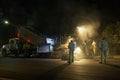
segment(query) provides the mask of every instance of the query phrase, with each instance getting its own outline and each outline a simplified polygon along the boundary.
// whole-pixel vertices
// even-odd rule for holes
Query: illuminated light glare
[[[4,21],[5,25],[6,24],[10,23],[8,21]]]
[[[80,47],[76,47],[74,53],[75,53],[74,57],[76,61],[79,61],[79,58],[83,56],[80,55],[82,55],[82,51]]]
[[[82,52],[80,48],[81,47],[78,47],[76,48],[74,53],[81,53]]]
[[[88,29],[86,27],[82,26],[81,27],[77,27],[77,29],[78,37],[83,41],[87,39],[88,37]]]
[[[2,48],[5,48],[5,45],[3,45]]]
[[[71,40],[75,40],[70,36],[68,36],[68,37],[64,44],[61,44],[59,48],[61,48],[68,49],[68,45]]]
[[[50,38],[46,38],[46,41],[48,44],[55,45],[55,43],[54,39]]]
[[[74,39],[70,36],[69,35],[67,42],[68,43],[72,40]]]
[[[91,24],[93,23],[89,24],[85,24],[78,26],[77,25],[77,30],[76,28],[78,36],[80,40],[84,41],[89,39],[90,38],[94,37],[98,35],[97,29],[99,28],[97,26],[100,24],[96,25],[98,24],[96,23]]]
[[[82,33],[86,31],[87,30],[83,27],[77,27],[77,28],[80,34],[81,33]]]

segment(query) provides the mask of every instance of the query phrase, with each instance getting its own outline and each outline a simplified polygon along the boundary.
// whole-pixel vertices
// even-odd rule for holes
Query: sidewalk
[[[115,67],[119,67],[120,69],[120,55],[111,55],[113,56],[108,56],[107,59],[107,65],[114,66]],[[100,56],[96,56],[93,58],[94,60],[99,62],[101,57]]]

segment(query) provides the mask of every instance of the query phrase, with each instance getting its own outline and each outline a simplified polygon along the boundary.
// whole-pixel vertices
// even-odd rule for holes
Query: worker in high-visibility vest
[[[68,63],[70,64],[74,62],[74,52],[76,45],[76,41],[75,43],[72,39],[68,46],[69,50],[69,54]]]
[[[23,44],[23,50],[24,56],[29,56],[30,50],[30,43],[26,42]]]
[[[101,62],[99,63],[103,63],[106,64],[107,54],[108,46],[108,42],[104,36],[103,38],[100,42],[99,45],[101,52]]]

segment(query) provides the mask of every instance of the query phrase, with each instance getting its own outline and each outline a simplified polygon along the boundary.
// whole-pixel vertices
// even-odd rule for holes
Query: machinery
[[[3,56],[7,56],[11,54],[17,56],[21,54],[25,56],[26,57],[28,57],[32,55],[33,54],[37,55],[35,54],[41,55],[42,53],[46,54],[44,53],[52,53],[54,49],[55,41],[55,40],[51,38],[47,38],[42,36],[40,36],[27,29],[23,27],[20,27],[18,32],[20,33],[17,34],[17,38],[10,38],[8,42],[8,44],[4,44],[1,49],[1,52]],[[23,49],[23,47],[26,42],[29,43],[30,47],[30,50],[27,50]]]
[[[21,41],[22,43],[21,39],[17,38],[11,38],[11,40],[10,38],[8,42],[10,42],[8,44],[4,44],[1,49],[1,53],[3,56],[7,56],[11,54],[14,54],[15,56],[19,55],[20,51],[22,49],[22,45]],[[20,50],[20,48],[21,48],[21,49]]]
[[[9,38],[9,43],[8,44],[4,44],[1,49],[1,53],[3,56],[7,56],[12,55],[16,56],[16,57],[21,54],[25,56],[26,57],[28,57],[33,54],[33,51],[29,52],[31,51],[27,52],[23,49],[23,46],[26,41],[22,40],[24,39],[18,38],[11,38],[10,40]],[[31,47],[33,45],[28,42],[30,44],[30,49],[28,50],[33,50],[33,47]]]

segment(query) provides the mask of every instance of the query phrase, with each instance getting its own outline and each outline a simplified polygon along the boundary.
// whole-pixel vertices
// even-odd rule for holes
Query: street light
[[[5,24],[9,24],[9,23],[6,19],[4,22]]]
[[[20,27],[14,24],[12,24],[7,20],[2,21],[4,22],[4,24],[8,25],[9,24],[17,28],[17,36],[20,37],[21,36],[19,28]]]

